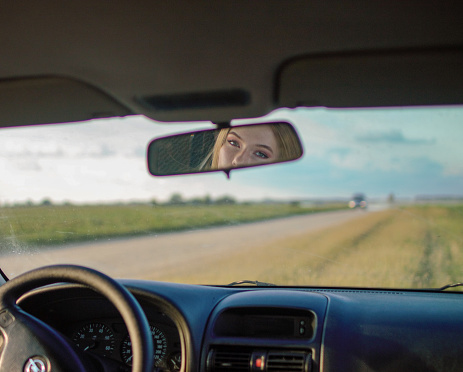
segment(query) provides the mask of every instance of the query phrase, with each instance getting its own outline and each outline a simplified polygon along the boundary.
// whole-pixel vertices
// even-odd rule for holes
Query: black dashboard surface
[[[463,342],[463,298],[461,293],[454,292],[410,291],[269,287],[213,287],[142,281],[122,281],[138,299],[155,331],[158,357],[157,364],[158,370],[171,371],[179,370],[181,358],[187,371],[195,371],[387,371],[461,371],[463,364],[463,354],[460,346]],[[126,330],[115,309],[98,295],[85,288],[69,285],[59,285],[34,291],[20,300],[21,307],[61,332],[75,343],[88,336],[88,326],[104,334],[110,329],[113,335],[110,354],[105,357],[103,349],[108,347],[105,343],[100,351],[92,342],[85,344],[88,352],[96,353],[109,361],[106,370],[129,370]]]

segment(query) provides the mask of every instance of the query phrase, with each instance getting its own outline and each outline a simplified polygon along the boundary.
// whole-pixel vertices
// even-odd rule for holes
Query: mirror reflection
[[[289,123],[280,122],[237,126],[221,129],[192,132],[158,139],[151,142],[148,149],[148,164],[151,175],[168,175],[204,172],[222,170],[227,171],[235,169],[283,162],[298,159],[302,154],[302,147],[296,131]]]

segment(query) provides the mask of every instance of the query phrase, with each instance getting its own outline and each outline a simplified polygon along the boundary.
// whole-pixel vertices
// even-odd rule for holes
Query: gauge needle
[[[84,351],[86,351],[90,349],[93,349],[96,345],[96,343],[93,343],[84,348]]]
[[[174,367],[178,368],[177,362],[176,362],[175,358],[171,358],[171,361]]]

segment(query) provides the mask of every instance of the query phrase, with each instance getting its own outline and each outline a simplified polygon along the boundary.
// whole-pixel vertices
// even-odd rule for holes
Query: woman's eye
[[[236,147],[240,148],[238,147],[240,147],[238,142],[234,140],[228,140],[228,143],[233,146]]]
[[[260,151],[256,151],[258,152],[255,152],[255,155],[263,159],[268,159],[269,157],[268,155]]]

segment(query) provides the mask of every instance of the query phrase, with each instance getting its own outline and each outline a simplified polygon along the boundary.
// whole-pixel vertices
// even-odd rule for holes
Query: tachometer
[[[73,339],[77,346],[85,351],[90,350],[96,352],[105,356],[110,356],[114,350],[115,344],[114,334],[111,329],[107,326],[101,323],[91,323],[86,325],[81,328],[74,334]]]
[[[157,367],[165,356],[167,349],[167,341],[166,337],[162,331],[156,327],[151,325],[150,328],[153,339],[154,349],[154,362]],[[132,363],[132,352],[131,341],[128,335],[127,335],[122,344],[121,349],[121,355],[122,359],[126,364],[131,365]]]

